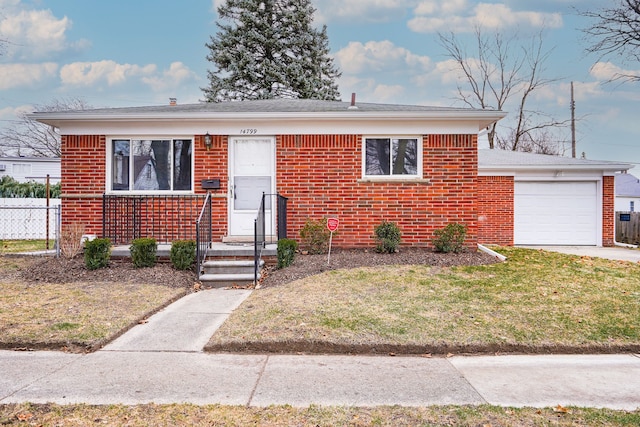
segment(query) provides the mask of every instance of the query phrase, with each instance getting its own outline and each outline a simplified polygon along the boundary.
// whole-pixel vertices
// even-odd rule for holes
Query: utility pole
[[[576,147],[575,126],[575,106],[574,93],[574,89],[573,80],[571,83],[571,123],[572,145],[572,158],[576,158]]]

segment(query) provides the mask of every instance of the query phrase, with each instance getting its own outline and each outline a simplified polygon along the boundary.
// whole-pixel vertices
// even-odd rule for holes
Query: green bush
[[[464,251],[464,241],[466,237],[467,229],[466,225],[455,223],[450,223],[445,228],[434,231],[435,238],[433,243],[437,252],[451,253],[449,252],[459,253]]]
[[[196,253],[196,242],[192,240],[181,240],[179,241],[174,241],[171,246],[170,257],[171,262],[174,268],[178,270],[187,270],[192,267],[195,261]]]
[[[97,238],[90,241],[89,240],[85,242],[84,258],[86,267],[90,270],[94,270],[108,266],[111,252],[111,243],[109,238]]]
[[[277,247],[278,269],[285,268],[292,264],[295,258],[296,251],[298,247],[298,243],[292,239],[282,239],[278,241]]]
[[[307,250],[312,254],[322,254],[328,252],[330,232],[327,228],[327,220],[325,217],[324,219],[316,221],[309,219],[308,218],[300,232],[303,248]]]
[[[0,180],[0,198],[47,198],[46,184],[33,181],[21,183],[9,176],[5,175]],[[61,184],[59,183],[54,185],[50,185],[50,192],[49,196],[52,198],[59,198],[61,193]]]
[[[156,263],[157,244],[155,238],[139,238],[133,240],[130,250],[132,261],[135,268],[149,267],[153,267]]]
[[[383,221],[380,225],[376,226],[374,230],[375,238],[377,242],[376,251],[382,253],[394,253],[398,251],[398,248],[401,242],[401,233],[399,227],[393,222]]]

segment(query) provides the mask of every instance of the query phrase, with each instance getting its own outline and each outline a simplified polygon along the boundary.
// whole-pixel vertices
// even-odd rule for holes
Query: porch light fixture
[[[210,150],[212,146],[212,139],[211,135],[207,132],[204,137],[204,143],[207,150]]]

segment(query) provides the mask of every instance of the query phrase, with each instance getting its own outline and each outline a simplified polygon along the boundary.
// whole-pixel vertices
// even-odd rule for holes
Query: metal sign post
[[[337,230],[339,223],[339,219],[337,218],[328,218],[327,221],[327,228],[329,229],[330,233],[330,239],[329,243],[328,256],[327,265],[331,264],[330,263],[330,259],[332,244],[332,240],[333,232]]]

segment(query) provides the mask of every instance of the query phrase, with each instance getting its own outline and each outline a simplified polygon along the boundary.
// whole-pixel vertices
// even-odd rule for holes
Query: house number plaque
[[[257,129],[253,128],[245,128],[240,130],[240,134],[243,135],[256,135],[257,133]]]

